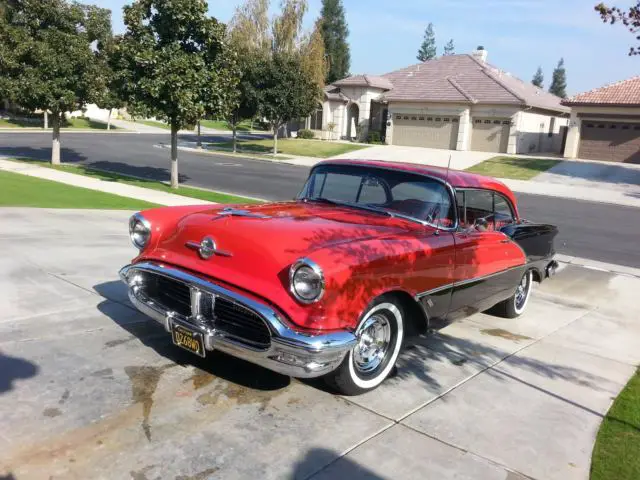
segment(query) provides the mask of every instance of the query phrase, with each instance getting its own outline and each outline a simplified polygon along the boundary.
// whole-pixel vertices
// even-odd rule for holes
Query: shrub
[[[381,135],[379,131],[370,131],[368,134],[367,139],[367,143],[376,144],[381,144],[382,142]]]
[[[300,129],[297,134],[297,138],[304,139],[313,139],[315,136],[313,131],[308,129]]]

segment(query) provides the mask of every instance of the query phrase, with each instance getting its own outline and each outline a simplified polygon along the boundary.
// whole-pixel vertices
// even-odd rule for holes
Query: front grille
[[[212,301],[212,294],[208,292],[203,292],[199,306],[200,322],[214,328],[233,340],[243,343],[254,348],[263,349],[269,348],[271,336],[269,329],[262,317],[252,310],[224,297],[215,295],[215,301]],[[145,272],[145,283],[144,292],[147,297],[167,310],[177,313],[186,320],[191,320],[192,315],[191,300],[191,290],[188,284],[182,282],[166,276]]]
[[[270,333],[267,326],[260,316],[251,310],[244,307],[222,297],[217,297],[214,310],[215,314],[215,318],[214,322],[215,328],[241,340],[248,342],[253,346],[257,348],[268,348],[270,344]]]
[[[183,283],[161,275],[152,275],[145,291],[148,297],[163,306],[169,311],[173,311],[184,317],[189,317],[191,314],[191,309],[190,290],[189,286]]]

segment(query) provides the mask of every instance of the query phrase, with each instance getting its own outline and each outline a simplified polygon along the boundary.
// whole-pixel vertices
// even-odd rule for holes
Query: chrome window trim
[[[456,208],[454,208],[454,222],[452,227],[444,227],[440,225],[429,223],[424,220],[397,212],[389,211],[393,216],[416,222],[426,226],[430,226],[439,230],[451,232],[457,231],[459,223]],[[311,170],[305,182],[306,187],[308,180],[317,168],[329,165],[336,166],[350,166],[376,169],[393,172],[404,171],[396,168],[365,165],[357,163],[353,163],[342,161],[338,163],[328,161],[315,166]],[[419,172],[405,171],[408,173],[424,177],[442,184],[447,190],[449,194],[452,206],[456,206],[455,197],[455,190],[449,182],[434,176]],[[304,187],[296,197],[296,199],[300,200],[306,197],[302,197],[305,190]]]
[[[493,193],[494,195],[498,195],[502,197],[507,203],[511,211],[511,213],[515,223],[519,222],[520,218],[515,214],[516,210],[512,202],[505,196],[499,192],[493,189],[488,188],[474,187],[453,187],[454,195],[455,200],[455,192],[476,191],[484,191]],[[495,214],[495,200],[494,202],[493,208]],[[456,212],[457,210],[457,202],[456,204]],[[465,209],[466,207],[466,201],[465,203]]]

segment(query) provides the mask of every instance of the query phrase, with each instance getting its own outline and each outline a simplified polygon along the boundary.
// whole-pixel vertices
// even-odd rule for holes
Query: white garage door
[[[507,149],[511,120],[507,118],[474,118],[473,122],[471,150],[491,152],[506,153]]]
[[[401,114],[394,114],[394,121],[392,141],[393,145],[412,146],[447,149],[456,149],[459,121],[459,117],[431,115]]]

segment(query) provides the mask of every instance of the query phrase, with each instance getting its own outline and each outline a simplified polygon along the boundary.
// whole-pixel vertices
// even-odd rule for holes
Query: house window
[[[548,137],[552,137],[555,130],[556,118],[554,117],[552,117],[550,121],[549,128]]]
[[[424,121],[425,119],[426,118],[422,116],[418,118],[420,119],[418,120]]]
[[[440,117],[436,117],[435,120],[437,122],[441,122],[441,118]]]
[[[614,124],[612,124],[608,127],[611,129],[615,129],[618,127]]]
[[[321,105],[312,113],[310,121],[310,129],[315,130],[322,130],[323,110],[322,106]]]
[[[433,121],[433,117],[427,117],[427,121]]]
[[[628,125],[623,125],[622,128],[624,130],[629,130],[630,128],[630,126]]]
[[[483,123],[482,122],[482,120],[478,119],[474,120],[474,123],[479,124]]]
[[[413,116],[410,118],[413,120],[417,120],[417,117]]]
[[[604,127],[606,126],[601,124],[596,127],[601,129],[606,128]]]
[[[400,115],[396,115],[395,119],[396,118],[398,120],[399,120],[403,117]]]
[[[491,120],[490,120],[486,119],[488,120],[484,120],[484,124],[491,124]]]
[[[511,125],[511,121],[510,120],[506,120],[501,122],[503,123],[501,124],[506,125]]]
[[[494,124],[498,125],[502,123],[501,122],[500,120],[494,120],[493,123]]]
[[[635,126],[634,129],[635,130],[640,130],[640,124],[639,126]]]
[[[586,127],[589,128],[594,128],[594,124],[587,124]]]
[[[404,116],[404,118],[403,116],[404,120],[408,120],[409,118],[409,116]]]
[[[450,118],[445,117],[444,119],[443,117],[443,120],[446,124],[446,122],[450,122]]]
[[[459,121],[459,119],[457,118],[453,118],[452,121],[454,123],[458,123]]]

